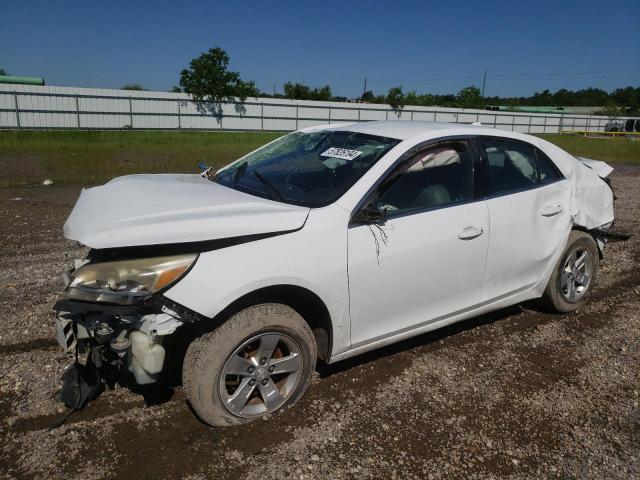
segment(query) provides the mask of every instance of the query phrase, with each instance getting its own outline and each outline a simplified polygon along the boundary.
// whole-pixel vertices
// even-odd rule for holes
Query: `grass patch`
[[[103,183],[113,177],[135,173],[198,172],[197,163],[202,162],[215,167],[220,167],[283,134],[282,132],[191,132],[169,131],[116,131],[112,132],[96,131],[0,131],[0,186],[32,185],[41,183],[47,177],[57,184],[67,184],[89,186]],[[627,138],[587,138],[569,135],[539,135],[573,154],[614,163],[640,164],[640,141]]]
[[[0,186],[40,184],[47,177],[57,184],[95,185],[117,176],[135,173],[165,173],[169,172],[196,173],[199,161],[215,167],[221,167],[283,134],[272,132],[128,132],[24,131],[0,131],[0,167],[4,173],[0,177]]]
[[[574,155],[598,160],[602,160],[611,163],[618,163],[640,165],[640,139],[636,139],[621,137],[609,138],[601,138],[585,137],[574,135],[545,134],[538,136],[557,145],[561,148]]]

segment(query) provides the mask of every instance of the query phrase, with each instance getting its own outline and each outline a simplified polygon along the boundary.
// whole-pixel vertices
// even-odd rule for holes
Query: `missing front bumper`
[[[112,378],[122,373],[132,375],[138,385],[143,385],[156,382],[163,369],[166,351],[162,345],[163,336],[172,334],[184,323],[178,313],[163,305],[157,312],[146,312],[136,307],[123,307],[65,300],[61,300],[55,305],[56,315],[55,321],[58,344],[68,353],[86,354],[91,363],[87,362],[87,367],[94,368],[98,371],[103,379]]]

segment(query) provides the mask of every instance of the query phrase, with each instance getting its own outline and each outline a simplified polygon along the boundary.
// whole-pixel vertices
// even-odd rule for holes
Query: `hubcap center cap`
[[[270,375],[267,368],[262,366],[258,366],[260,367],[257,367],[254,373],[253,377],[258,380],[262,380],[270,377]]]

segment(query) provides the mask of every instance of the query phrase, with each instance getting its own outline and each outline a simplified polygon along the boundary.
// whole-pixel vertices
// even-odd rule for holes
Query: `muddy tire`
[[[244,424],[268,414],[276,413],[292,405],[302,397],[309,385],[315,366],[317,349],[313,333],[302,317],[290,307],[279,304],[262,304],[240,311],[215,330],[193,341],[187,350],[183,366],[183,384],[188,399],[196,414],[206,423],[217,426],[228,426]]]
[[[541,301],[544,308],[552,312],[563,313],[575,311],[586,301],[590,294],[597,276],[599,263],[599,252],[595,241],[589,233],[573,230],[570,235],[566,246],[549,280]]]

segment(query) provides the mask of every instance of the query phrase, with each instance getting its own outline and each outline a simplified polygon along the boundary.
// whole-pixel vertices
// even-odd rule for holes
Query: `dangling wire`
[[[373,228],[374,226],[379,231],[382,242],[385,246],[388,246],[388,235],[385,229],[381,225],[373,223],[368,225],[370,231],[374,239],[376,250],[377,264],[380,265],[380,243],[376,234]]]

